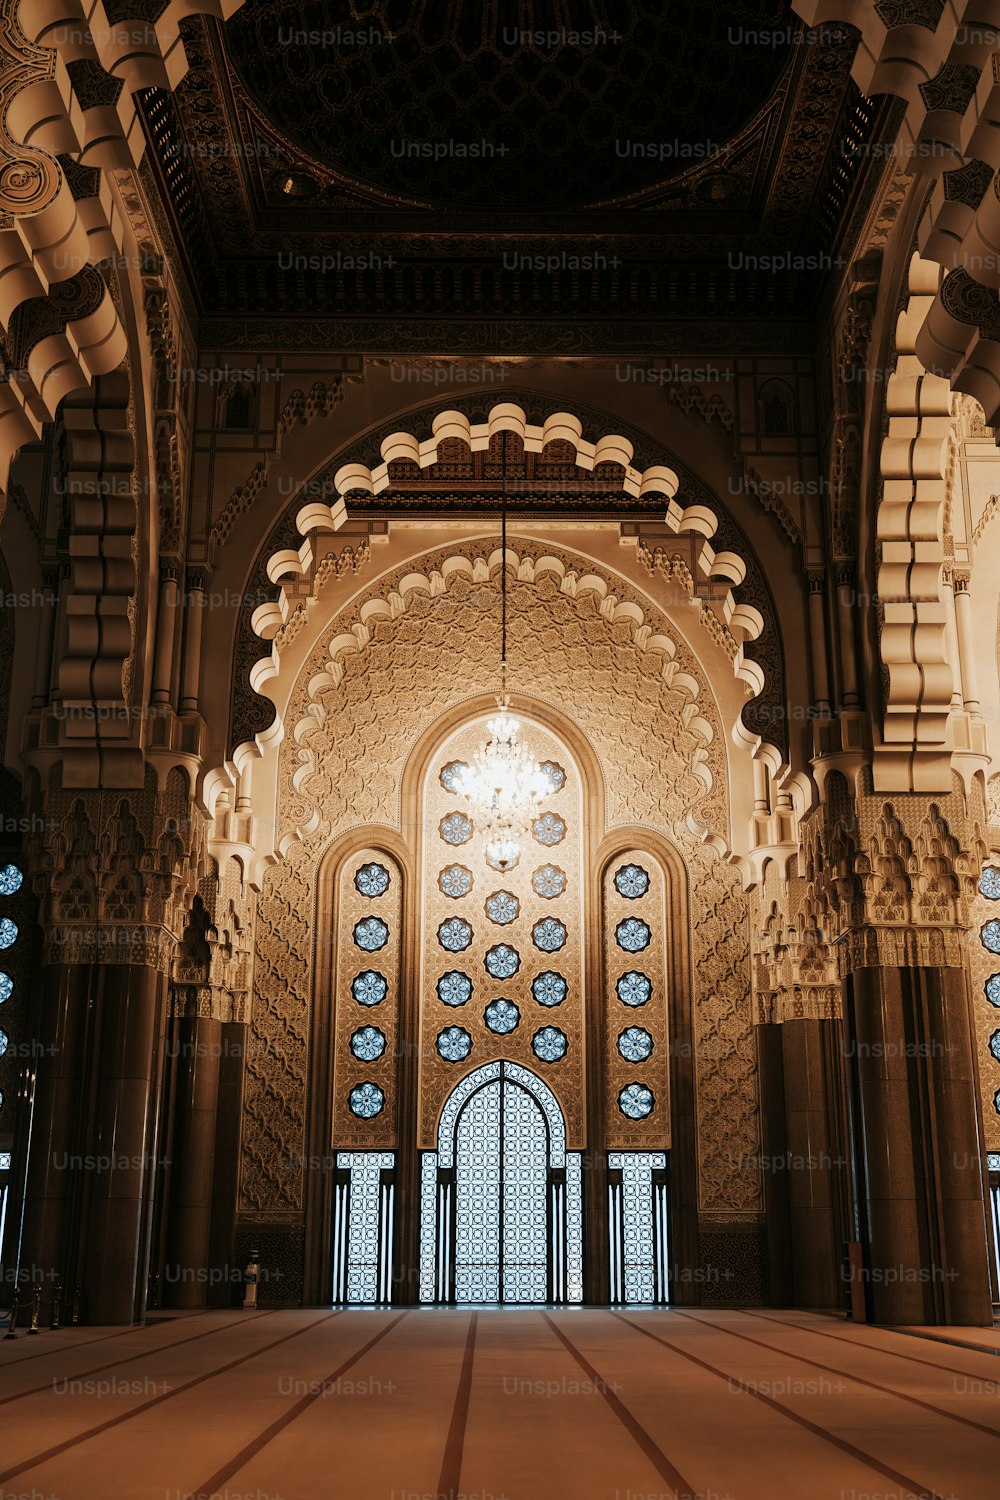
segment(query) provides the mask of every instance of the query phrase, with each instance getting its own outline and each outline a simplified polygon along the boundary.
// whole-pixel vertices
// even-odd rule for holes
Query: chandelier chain
[[[506,696],[507,625],[507,614],[506,517],[506,435],[501,433],[502,454],[501,523],[501,651],[501,670],[502,696]]]

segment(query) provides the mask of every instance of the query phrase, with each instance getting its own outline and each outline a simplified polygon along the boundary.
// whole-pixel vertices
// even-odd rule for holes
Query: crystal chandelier
[[[541,800],[553,790],[552,782],[526,745],[519,742],[520,722],[510,714],[506,684],[507,606],[506,523],[506,452],[505,448],[501,512],[501,690],[498,700],[498,714],[487,722],[490,739],[472,758],[472,764],[463,768],[456,781],[459,792],[467,798],[474,822],[485,834],[487,862],[501,873],[511,869],[520,858],[522,839]]]

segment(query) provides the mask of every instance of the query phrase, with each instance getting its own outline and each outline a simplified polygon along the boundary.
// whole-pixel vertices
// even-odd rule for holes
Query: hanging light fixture
[[[468,801],[475,824],[486,834],[486,859],[500,873],[513,868],[521,854],[521,842],[542,799],[553,791],[553,784],[528,747],[519,741],[520,723],[510,712],[506,683],[507,625],[506,509],[506,441],[504,437],[501,507],[501,691],[497,701],[499,712],[486,723],[490,737],[456,779],[458,790]]]

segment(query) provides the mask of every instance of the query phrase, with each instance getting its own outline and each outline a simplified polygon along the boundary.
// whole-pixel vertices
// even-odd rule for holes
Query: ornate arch
[[[851,75],[864,95],[892,94],[906,102],[895,150],[920,184],[933,184],[918,236],[920,255],[951,272],[941,283],[921,289],[926,296],[913,320],[912,343],[925,368],[944,376],[952,387],[975,396],[983,404],[988,424],[995,425],[1000,406],[1000,196],[1000,139],[995,124],[1000,91],[994,62],[997,30],[994,8],[965,0],[875,4],[868,0],[793,0],[793,10],[812,28],[840,20],[861,32]]]
[[[78,0],[0,0],[0,326],[4,332],[0,356],[15,376],[0,383],[0,488],[6,488],[9,465],[20,446],[38,436],[43,422],[54,418],[61,397],[118,368],[126,353],[126,337],[107,282],[93,267],[122,249],[123,220],[114,207],[104,168],[133,168],[141,158],[144,139],[131,97],[139,88],[175,88],[187,68],[178,25],[187,14],[206,13],[225,20],[243,0],[168,0],[152,19],[142,3],[85,6]]]
[[[481,1088],[494,1081],[507,1078],[529,1093],[545,1115],[548,1138],[550,1167],[559,1167],[565,1164],[566,1134],[563,1112],[558,1100],[546,1083],[532,1070],[510,1060],[496,1060],[475,1069],[459,1081],[443,1103],[439,1119],[437,1134],[438,1161],[441,1166],[452,1167],[455,1132],[462,1107]]]
[[[276,832],[276,849],[284,856],[295,841],[312,838],[330,817],[341,827],[370,820],[367,805],[377,782],[378,820],[400,826],[400,778],[396,773],[409,751],[405,738],[451,707],[496,690],[493,641],[477,627],[478,643],[471,644],[472,622],[493,605],[499,548],[484,556],[479,542],[469,542],[460,550],[440,549],[425,555],[422,573],[407,565],[382,580],[328,624],[301,668],[281,724],[288,736],[269,734],[263,753],[278,756],[284,807]],[[534,703],[559,703],[574,691],[557,651],[569,652],[583,675],[589,650],[608,653],[618,671],[633,672],[648,700],[652,758],[674,757],[649,776],[658,789],[645,798],[651,828],[679,823],[726,855],[731,851],[726,754],[719,711],[696,659],[655,608],[623,586],[620,594],[599,573],[577,573],[573,553],[519,543],[519,552],[508,546],[507,564],[516,574],[511,594],[513,654],[512,689],[527,710]],[[345,714],[357,713],[370,725],[372,684],[387,670],[393,642],[428,669],[417,679],[411,674],[413,728],[376,726],[379,743],[365,790],[361,794],[344,739]],[[591,682],[619,736],[626,733],[609,668]],[[612,736],[598,753],[607,779],[610,766],[620,764],[620,748]],[[636,821],[624,795],[612,796],[608,819]],[[448,655],[447,633],[462,616],[462,649],[457,658]],[[585,724],[594,716],[581,702],[577,719]],[[547,631],[548,654],[538,638]]]
[[[260,636],[272,641],[284,624],[286,640],[303,625],[308,601],[335,569],[339,574],[364,568],[370,557],[368,538],[354,538],[334,556],[325,540],[341,529],[348,514],[361,516],[391,488],[390,464],[426,472],[450,446],[480,456],[498,434],[516,434],[528,454],[539,455],[548,443],[571,455],[577,469],[615,483],[614,508],[623,521],[651,523],[656,536],[639,536],[638,555],[650,573],[666,573],[703,601],[702,620],[732,658],[735,675],[752,689],[736,730],[743,743],[761,745],[776,769],[787,758],[784,666],[775,608],[765,579],[748,543],[715,494],[689,468],[645,434],[622,423],[609,433],[607,415],[574,402],[573,412],[553,411],[551,396],[517,388],[505,404],[470,398],[459,412],[442,401],[407,412],[403,431],[398,416],[350,443],[348,461],[333,457],[305,478],[269,534],[247,582],[236,637],[230,744],[234,759],[282,728],[275,724],[273,707],[258,691],[270,674],[261,664]],[[277,611],[267,608],[272,587]],[[584,437],[584,422],[596,437]]]

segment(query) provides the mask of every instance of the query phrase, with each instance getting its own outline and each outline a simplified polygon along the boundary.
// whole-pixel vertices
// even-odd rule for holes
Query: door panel
[[[545,1302],[548,1296],[547,1130],[541,1109],[524,1090],[510,1082],[491,1082],[474,1094],[460,1115],[456,1135],[455,1168],[455,1298],[458,1303]]]
[[[503,1301],[517,1303],[544,1302],[548,1299],[547,1168],[547,1136],[543,1114],[535,1101],[521,1088],[505,1081],[503,1101]]]
[[[472,1096],[459,1118],[456,1136],[456,1201],[455,1296],[457,1302],[498,1302],[500,1295],[501,1129],[501,1083],[497,1081],[488,1084]]]

